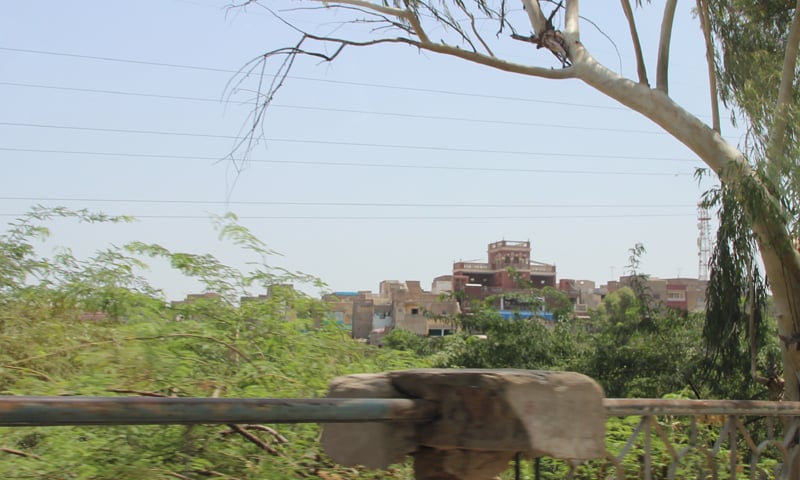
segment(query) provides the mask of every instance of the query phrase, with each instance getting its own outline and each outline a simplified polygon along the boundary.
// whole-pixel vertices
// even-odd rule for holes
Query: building
[[[327,295],[323,298],[329,305],[332,317],[340,324],[351,329],[352,337],[379,344],[383,335],[395,328],[405,329],[420,335],[444,335],[449,333],[452,327],[445,321],[438,320],[437,317],[451,316],[461,312],[458,303],[446,295],[449,284],[448,276],[435,278],[430,292],[423,290],[419,281],[404,281],[388,280],[381,282],[377,294],[369,291],[349,292],[337,292]]]
[[[488,245],[487,262],[466,262],[460,261],[453,264],[452,284],[454,292],[466,290],[467,285],[478,285],[499,291],[525,288],[525,285],[520,285],[520,279],[530,282],[530,287],[541,288],[547,286],[556,287],[556,266],[531,260],[531,250],[530,241],[512,241],[502,240]]]
[[[594,281],[588,280],[560,279],[558,282],[558,289],[566,294],[573,306],[575,315],[580,318],[584,318],[588,316],[589,310],[598,308],[603,298]]]
[[[536,317],[551,320],[553,316],[545,304],[544,298],[522,300],[522,296],[530,294],[531,289],[541,289],[545,287],[556,287],[556,266],[531,260],[531,249],[529,241],[513,241],[503,240],[487,245],[487,262],[468,262],[460,261],[453,264],[452,286],[454,291],[459,293],[462,311],[468,312],[473,300],[484,300],[490,297],[494,298],[494,306],[503,318],[512,318],[518,316],[524,318]]]
[[[653,300],[662,302],[670,308],[690,312],[703,312],[706,307],[706,293],[707,281],[690,278],[673,278],[663,279],[655,277],[645,277],[645,284]],[[609,294],[625,286],[631,286],[631,276],[623,276],[617,281],[609,281],[606,287]]]

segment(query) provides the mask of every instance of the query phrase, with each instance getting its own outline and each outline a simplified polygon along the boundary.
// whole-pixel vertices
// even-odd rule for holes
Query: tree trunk
[[[580,43],[570,46],[577,78],[653,121],[689,148],[724,181],[749,180],[752,187],[758,189],[759,198],[775,201],[764,185],[755,178],[752,170],[741,152],[727,142],[717,133],[662,92],[622,77],[595,61]],[[779,334],[782,341],[783,362],[786,391],[784,399],[791,401],[800,400],[800,311],[800,299],[796,292],[800,292],[800,255],[794,249],[786,226],[774,218],[764,218],[763,210],[770,210],[770,206],[756,206],[744,200],[743,205],[753,222],[753,227],[770,284],[777,312]],[[762,209],[756,213],[752,208]]]
[[[758,239],[759,247],[772,292],[775,307],[784,368],[785,392],[784,399],[791,401],[800,401],[800,388],[798,376],[800,371],[800,310],[797,293],[800,289],[800,273],[794,267],[794,257],[798,254],[794,250],[775,246],[773,242],[763,239],[763,235],[759,234]]]

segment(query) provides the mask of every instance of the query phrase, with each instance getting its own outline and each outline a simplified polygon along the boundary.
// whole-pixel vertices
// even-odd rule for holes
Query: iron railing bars
[[[616,474],[615,475],[616,480],[625,480],[624,471],[621,462],[614,455],[607,451],[605,453],[605,458],[610,462],[611,462],[615,469]]]
[[[616,399],[608,398],[603,401],[607,416],[688,416],[715,415],[757,416],[761,417],[778,416],[800,416],[800,402],[785,402],[734,400],[678,400],[656,399]]]
[[[763,463],[765,452],[773,447],[785,464],[789,456],[789,449],[800,433],[800,402],[701,400],[604,399],[607,417],[639,416],[639,422],[617,455],[606,451],[597,475],[620,480],[627,478],[624,463],[637,444],[645,447],[637,469],[639,478],[649,479],[665,475],[670,479],[676,479],[683,462],[703,478],[717,479],[724,463],[734,477],[740,467],[748,468],[750,479],[769,478],[773,475]],[[416,399],[332,398],[310,399],[271,399],[154,397],[48,397],[0,396],[0,426],[119,425],[160,424],[208,424],[380,422],[426,422],[434,419],[437,407],[435,403]],[[764,417],[766,438],[759,443],[743,421],[744,417]],[[677,417],[689,418],[687,443],[672,444],[670,431],[684,431],[686,420]],[[567,479],[581,476],[581,462],[568,461]],[[712,428],[720,433],[708,444],[700,431],[701,427]],[[660,441],[670,462],[665,473],[661,454],[654,451]],[[727,445],[729,449],[727,462],[719,456]],[[750,462],[743,456],[750,450]]]
[[[645,444],[644,467],[644,480],[652,480],[652,474],[651,470],[652,466],[652,449],[651,426],[653,417],[649,416],[642,417],[642,421],[644,424],[644,438]]]
[[[433,419],[436,409],[434,402],[421,400],[403,399],[347,398],[292,399],[149,397],[68,397],[0,396],[0,426],[58,426],[103,425],[183,424],[310,423],[397,422],[423,422]]]

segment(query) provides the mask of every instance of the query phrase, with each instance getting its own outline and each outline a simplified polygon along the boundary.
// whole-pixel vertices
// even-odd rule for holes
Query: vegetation
[[[321,397],[333,376],[427,366],[578,370],[599,380],[609,396],[704,397],[740,392],[762,399],[766,391],[749,379],[746,363],[727,375],[711,375],[716,358],[707,356],[701,337],[702,318],[670,311],[652,300],[644,289],[624,288],[609,295],[589,319],[581,322],[563,313],[557,322],[520,318],[502,319],[491,306],[493,299],[474,306],[472,313],[449,319],[459,328],[455,335],[427,339],[399,329],[388,334],[383,350],[356,342],[327,317],[325,305],[284,285],[288,280],[308,280],[309,276],[270,268],[266,262],[270,252],[231,216],[215,221],[221,235],[258,256],[253,271],[243,273],[225,266],[212,256],[171,252],[163,247],[135,242],[101,251],[84,261],[63,248],[50,258],[37,255],[36,242],[48,236],[47,220],[59,216],[86,222],[120,222],[132,219],[58,209],[38,209],[12,223],[2,237],[0,304],[0,395],[118,395],[220,397]],[[150,478],[191,479],[321,478],[329,479],[412,478],[409,464],[381,472],[335,466],[319,448],[317,425],[169,426],[18,428],[0,428],[0,475],[7,478],[98,479]],[[218,293],[171,305],[141,276],[145,257],[161,257]],[[610,451],[619,452],[636,430],[638,418],[609,419],[607,440]],[[515,298],[520,306],[539,300],[553,306],[563,306],[563,293],[531,289]],[[674,419],[659,425],[676,445],[688,445],[688,419]],[[653,432],[654,478],[664,478],[670,465],[668,451]],[[645,437],[641,433],[621,467],[627,472],[638,472]],[[563,478],[568,465],[546,458],[537,464],[542,478]],[[596,461],[583,466],[579,478],[592,478],[612,465]],[[269,298],[239,301],[249,288],[271,286]],[[688,459],[678,472],[695,472],[699,461]],[[706,429],[701,441],[716,442],[717,429]],[[534,464],[523,461],[524,478],[531,478]],[[766,455],[759,465],[769,472],[775,462]],[[717,453],[720,459],[729,457],[724,447]],[[760,352],[776,346],[758,345]]]
[[[82,212],[39,209],[11,224],[0,243],[0,395],[118,395],[228,397],[324,397],[329,380],[338,375],[425,366],[426,362],[407,353],[370,347],[351,340],[348,334],[325,320],[325,305],[290,288],[273,288],[270,298],[238,303],[238,296],[249,288],[308,277],[270,268],[263,261],[268,250],[230,217],[217,220],[221,236],[258,254],[259,261],[252,272],[242,273],[220,264],[213,256],[170,252],[161,246],[136,243],[103,251],[84,261],[63,249],[51,258],[37,257],[35,241],[50,234],[42,222],[53,217],[68,217],[87,222],[130,221]],[[367,478],[403,476],[405,471],[374,473],[334,466],[318,448],[318,425],[196,426],[169,426],[21,428],[0,428],[0,476],[6,478],[91,479],[152,478]],[[138,272],[144,267],[140,253],[162,257],[220,294],[170,306]]]

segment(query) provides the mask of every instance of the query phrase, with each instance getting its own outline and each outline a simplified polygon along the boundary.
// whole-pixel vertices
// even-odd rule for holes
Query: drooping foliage
[[[732,1],[708,0],[711,23],[719,48],[716,66],[720,96],[724,103],[732,109],[732,119],[744,122],[751,140],[747,146],[757,151],[770,143],[779,140],[770,137],[777,115],[781,114],[776,108],[781,81],[781,75],[792,19],[794,3],[786,0],[742,0]],[[788,128],[780,141],[788,140],[784,154],[789,155],[796,151],[797,119],[797,106],[800,102],[800,95],[795,90],[790,106]],[[787,162],[782,162],[784,169],[783,174],[794,175]]]
[[[714,394],[726,398],[748,398],[759,393],[753,382],[769,386],[772,399],[781,398],[783,382],[780,378],[778,345],[775,341],[775,324],[767,322],[768,295],[766,279],[762,277],[758,261],[756,244],[748,221],[740,203],[735,200],[733,190],[724,185],[706,195],[706,200],[719,206],[718,218],[719,224],[715,246],[710,263],[710,275],[707,291],[707,303],[706,320],[703,332],[709,357],[706,363],[706,371],[713,379]],[[721,381],[723,377],[728,377],[728,381]]]

